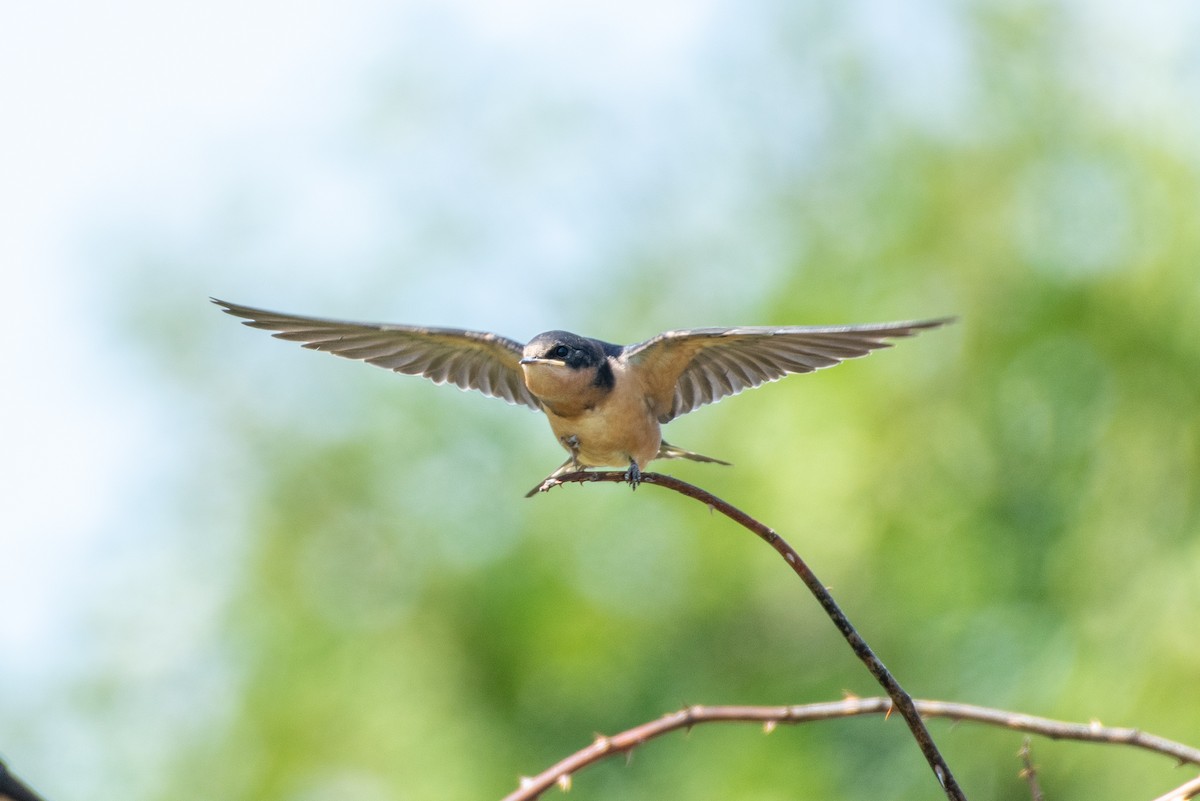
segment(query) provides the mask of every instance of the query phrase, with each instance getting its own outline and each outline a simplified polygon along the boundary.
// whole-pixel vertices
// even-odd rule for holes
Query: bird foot
[[[626,472],[626,479],[631,486],[631,489],[635,491],[641,482],[642,478],[642,473],[635,461],[631,460],[629,469]]]

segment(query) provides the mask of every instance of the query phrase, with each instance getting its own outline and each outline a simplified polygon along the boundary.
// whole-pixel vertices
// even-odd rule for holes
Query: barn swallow
[[[213,299],[227,313],[244,319],[247,326],[277,332],[272,335],[320,351],[471,390],[543,413],[569,458],[525,497],[530,497],[558,476],[588,467],[623,467],[635,489],[643,469],[654,459],[683,459],[722,464],[729,463],[672,446],[661,438],[661,425],[707,404],[789,374],[813,372],[891,345],[890,339],[906,337],[947,323],[952,318],[852,326],[703,328],[669,331],[637,344],[621,346],[559,330],[541,332],[526,344],[492,333],[457,329],[349,322],[278,313]]]

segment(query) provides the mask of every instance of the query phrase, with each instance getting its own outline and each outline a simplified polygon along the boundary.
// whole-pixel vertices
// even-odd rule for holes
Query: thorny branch
[[[903,717],[922,752],[950,801],[967,801],[963,793],[915,708],[910,697],[849,621],[830,593],[794,549],[772,529],[716,496],[700,488],[672,477],[656,473],[642,473],[641,482],[671,489],[706,505],[712,510],[718,511],[746,528],[772,546],[784,559],[809,589],[859,658],[891,698],[898,713]],[[581,471],[549,479],[538,489],[545,491],[562,483],[607,482],[624,483],[627,479],[625,472],[608,471],[592,472]]]
[[[580,770],[615,754],[627,753],[636,747],[666,733],[706,723],[723,722],[743,722],[760,723],[768,733],[780,724],[796,724],[868,715],[889,715],[894,707],[891,699],[882,697],[847,698],[840,701],[790,706],[691,706],[612,736],[599,736],[588,746],[533,777],[522,779],[519,789],[505,797],[504,801],[530,801],[555,785],[568,788],[572,776]],[[1039,735],[1052,739],[1132,746],[1168,756],[1180,763],[1200,765],[1200,748],[1195,748],[1133,729],[1107,727],[1094,723],[1072,723],[968,704],[928,700],[914,700],[914,706],[924,718],[944,718],[956,721],[969,721]],[[1195,779],[1156,801],[1185,801],[1200,794],[1200,779]]]
[[[1045,797],[1037,777],[1037,772],[1033,761],[1030,743],[1030,738],[1026,736],[1018,753],[1022,763],[1020,776],[1026,780],[1030,789],[1031,801],[1045,801]]]

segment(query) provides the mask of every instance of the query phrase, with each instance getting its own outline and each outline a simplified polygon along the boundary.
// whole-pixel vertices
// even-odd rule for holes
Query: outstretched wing
[[[275,332],[276,338],[302,343],[303,347],[327,352],[346,358],[359,360],[400,373],[423,376],[439,384],[448,383],[538,410],[541,406],[526,387],[519,361],[522,355],[522,344],[496,334],[455,329],[347,322],[279,313],[239,305],[212,298],[213,302],[229,314],[246,319],[245,325]]]
[[[890,339],[905,337],[951,322],[952,317],[934,320],[836,327],[777,327],[704,328],[667,332],[626,349],[622,357],[642,374],[655,405],[654,412],[662,423],[725,397],[793,373],[804,373],[835,365],[847,359],[863,356],[876,349],[890,347]]]

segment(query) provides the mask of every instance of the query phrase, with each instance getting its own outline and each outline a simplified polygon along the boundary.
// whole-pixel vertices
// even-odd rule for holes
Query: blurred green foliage
[[[735,468],[670,463],[659,467],[713,491],[777,529],[802,552],[879,654],[914,695],[971,702],[1074,720],[1098,719],[1200,744],[1200,192],[1196,155],[1151,119],[1124,116],[1080,83],[1081,45],[1068,3],[973,3],[960,8],[961,101],[948,123],[897,109],[886,69],[843,12],[779,9],[766,42],[733,43],[713,57],[709,104],[740,157],[705,178],[749,188],[737,216],[682,219],[663,209],[703,188],[667,165],[640,185],[673,187],[629,202],[637,208],[616,220],[602,269],[545,276],[565,319],[530,320],[518,337],[556,326],[630,342],[671,326],[850,322],[959,314],[958,324],[829,372],[788,380],[696,412],[667,429],[672,442],[733,461]],[[159,343],[221,437],[198,454],[189,490],[225,498],[222,537],[242,542],[218,643],[231,672],[216,722],[180,754],[172,799],[199,785],[230,799],[494,798],[589,741],[691,703],[799,703],[880,692],[776,554],[726,520],[654,487],[570,486],[525,502],[520,495],[562,458],[542,419],[483,398],[300,352],[188,307],[186,332],[163,319]],[[670,736],[577,776],[571,798],[938,798],[936,787],[901,722],[860,719],[763,733],[752,726],[712,726]],[[1187,778],[1162,758],[1120,749],[1034,740],[1034,754],[1049,798],[1150,798]],[[935,722],[931,728],[971,798],[1023,798],[1015,734]],[[520,156],[553,144],[571,110],[531,102]],[[413,99],[384,89],[362,135],[388,170],[387,127]],[[406,295],[411,274],[376,275],[360,297]],[[787,91],[818,83],[815,133]],[[771,263],[739,292],[740,252]],[[737,319],[708,319],[729,291]],[[516,292],[478,273],[475,291]],[[421,320],[483,328],[475,319]],[[422,248],[453,249],[436,235]],[[342,315],[311,305],[289,311]]]

